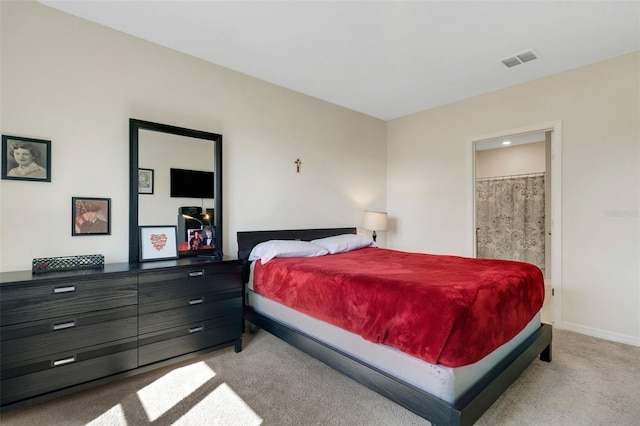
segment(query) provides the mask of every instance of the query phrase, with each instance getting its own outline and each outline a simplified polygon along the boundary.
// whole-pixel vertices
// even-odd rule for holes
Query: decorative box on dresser
[[[34,275],[29,271],[0,273],[0,407],[2,411],[53,398],[120,378],[143,372],[228,346],[234,346],[237,353],[241,350],[243,325],[242,312],[243,287],[240,261],[228,257],[218,261],[204,258],[188,258],[177,260],[132,264],[108,264],[102,269],[39,273]]]

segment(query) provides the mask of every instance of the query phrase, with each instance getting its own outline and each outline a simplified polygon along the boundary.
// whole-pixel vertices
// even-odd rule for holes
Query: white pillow
[[[320,246],[306,241],[290,240],[270,240],[265,242],[260,243],[253,248],[249,256],[249,261],[261,260],[263,264],[276,257],[284,258],[299,257],[311,257],[320,256],[328,254],[327,250]]]
[[[372,239],[354,234],[344,234],[336,236],[313,240],[311,242],[323,247],[331,254],[341,253],[367,247],[378,247]]]

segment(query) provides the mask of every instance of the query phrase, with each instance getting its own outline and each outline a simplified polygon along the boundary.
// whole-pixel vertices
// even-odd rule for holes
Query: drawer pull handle
[[[55,367],[75,362],[75,356],[71,356],[71,357],[54,361],[53,362],[53,367]]]
[[[191,299],[189,300],[189,304],[192,305],[202,304],[204,302],[204,298],[202,296],[201,298],[195,299]]]
[[[204,326],[196,326],[198,327],[189,328],[189,332],[190,334],[200,332],[204,330]]]
[[[52,330],[53,328],[54,332],[56,330],[60,330],[75,327],[75,321],[68,321],[68,322],[56,324],[53,324]]]
[[[70,292],[74,292],[76,289],[77,288],[73,285],[70,286],[61,287],[57,287],[52,290],[54,294],[66,293]]]
[[[204,276],[204,270],[199,270],[201,271],[195,271],[189,272],[189,277],[197,277]]]

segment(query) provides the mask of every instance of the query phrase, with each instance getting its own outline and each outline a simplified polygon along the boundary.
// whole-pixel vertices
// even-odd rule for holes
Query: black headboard
[[[344,228],[308,229],[286,230],[247,231],[237,232],[238,252],[238,258],[244,261],[247,259],[253,247],[262,242],[270,240],[295,240],[310,241],[315,239],[345,234],[356,234],[356,227],[347,227]]]

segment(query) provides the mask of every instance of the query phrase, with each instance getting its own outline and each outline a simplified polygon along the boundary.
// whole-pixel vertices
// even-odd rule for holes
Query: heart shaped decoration
[[[152,234],[151,233],[150,238],[151,243],[157,251],[161,251],[165,246],[167,242],[167,235],[165,234]]]

